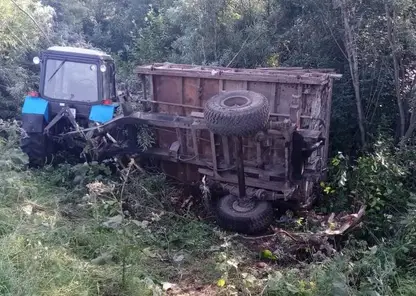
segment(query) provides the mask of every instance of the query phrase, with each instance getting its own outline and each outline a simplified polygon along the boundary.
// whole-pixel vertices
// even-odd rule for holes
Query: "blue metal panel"
[[[49,120],[49,110],[48,101],[38,97],[34,97],[28,96],[25,99],[24,104],[22,110],[22,114],[32,114],[43,115],[47,123]]]
[[[92,122],[93,121],[101,123],[104,123],[111,120],[113,117],[115,109],[115,106],[111,105],[93,105],[91,109],[89,118]]]

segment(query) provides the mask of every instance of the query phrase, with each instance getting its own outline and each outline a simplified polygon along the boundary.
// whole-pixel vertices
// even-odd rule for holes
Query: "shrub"
[[[412,170],[410,166],[416,159],[413,152],[405,150],[400,150],[394,147],[390,141],[378,141],[374,147],[374,152],[361,156],[353,163],[346,157],[340,153],[331,160],[330,173],[331,178],[329,182],[321,184],[325,198],[327,202],[327,210],[355,210],[362,205],[366,205],[367,209],[366,218],[366,225],[369,231],[379,236],[385,235],[394,230],[392,224],[401,214],[406,212],[408,204],[411,199],[412,191],[415,186],[415,182],[410,176]]]

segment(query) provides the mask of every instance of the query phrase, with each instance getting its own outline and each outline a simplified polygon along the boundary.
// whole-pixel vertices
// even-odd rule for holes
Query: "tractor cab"
[[[103,113],[104,108],[98,107],[103,105],[107,106],[114,105],[117,99],[115,81],[115,68],[114,61],[111,56],[101,51],[81,48],[53,46],[41,53],[40,57],[34,57],[33,62],[40,65],[40,71],[39,92],[31,92],[28,100],[30,101],[30,97],[41,99],[47,102],[47,114],[46,118],[54,118],[64,107],[68,107],[71,111],[76,119],[85,123],[90,120],[102,123],[111,119],[113,114],[108,114],[115,108],[107,108],[106,116],[101,116],[97,113]],[[39,99],[36,104],[40,105]]]
[[[116,97],[115,88],[115,68],[113,59],[107,54],[100,51],[87,49],[68,47],[60,47],[56,46],[48,49],[41,54],[40,58],[35,57],[34,62],[40,64],[40,95],[44,98],[52,101],[69,102],[75,102],[81,104],[98,104],[107,100],[113,101]]]
[[[76,122],[79,126],[86,127],[92,122],[104,123],[112,119],[117,106],[116,102],[115,69],[114,61],[109,54],[96,50],[70,47],[53,46],[42,52],[40,56],[33,59],[34,63],[40,65],[40,78],[38,91],[32,91],[25,99],[22,111],[23,128],[28,132],[38,132],[43,129],[47,132],[59,121],[64,117],[68,118],[72,126]]]
[[[116,93],[114,60],[107,54],[97,50],[69,47],[53,46],[42,52],[40,56],[33,58],[33,62],[40,66],[40,77],[38,90],[29,92],[25,99],[22,110],[22,127],[25,132],[22,146],[31,159],[43,159],[43,154],[49,140],[58,138],[69,131],[103,124],[113,119],[118,106]],[[39,156],[33,151],[43,151]]]

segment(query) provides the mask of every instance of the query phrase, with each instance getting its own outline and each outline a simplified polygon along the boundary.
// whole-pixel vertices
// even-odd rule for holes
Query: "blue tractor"
[[[21,148],[29,156],[29,164],[35,167],[43,165],[47,159],[59,149],[72,150],[82,153],[88,138],[83,131],[89,128],[104,124],[112,120],[120,103],[116,93],[115,78],[115,66],[114,61],[108,54],[96,50],[68,47],[53,46],[41,53],[40,57],[34,57],[33,62],[40,65],[40,81],[38,90],[30,92],[24,101],[22,112],[22,127],[24,131],[21,141]],[[62,137],[68,133],[72,137]]]

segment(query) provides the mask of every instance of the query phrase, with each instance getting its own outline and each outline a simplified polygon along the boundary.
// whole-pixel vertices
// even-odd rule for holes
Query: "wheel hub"
[[[236,96],[238,97],[231,97],[226,99],[221,103],[225,106],[231,108],[236,108],[243,107],[249,104],[250,102],[251,101],[247,98],[243,97]]]
[[[234,201],[234,202],[232,206],[235,211],[243,213],[251,211],[255,206],[255,202],[250,199],[241,199]]]

